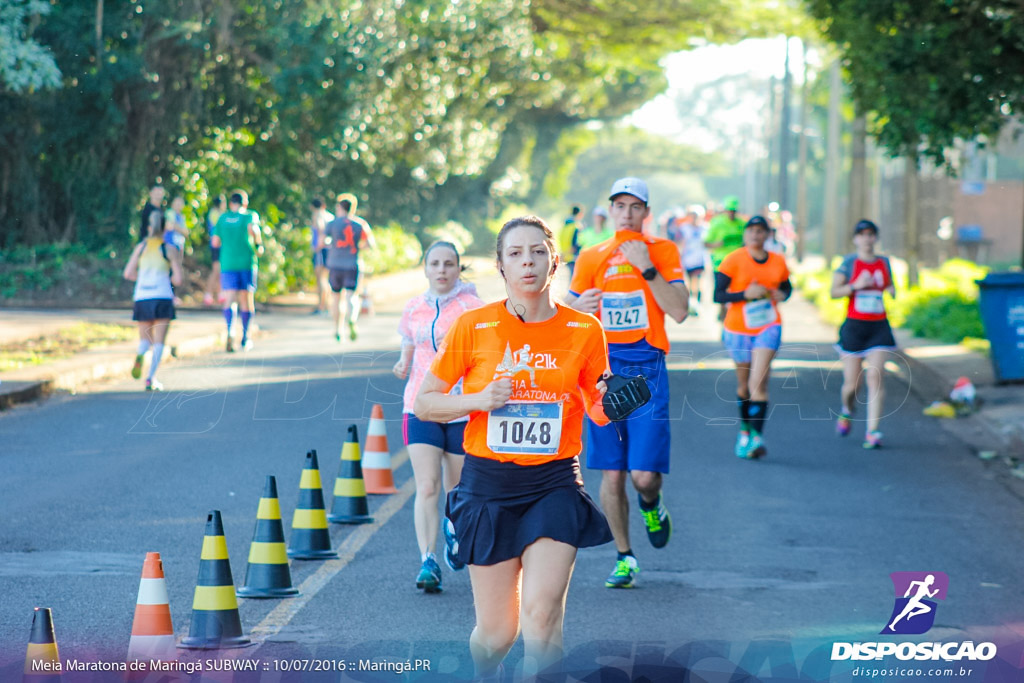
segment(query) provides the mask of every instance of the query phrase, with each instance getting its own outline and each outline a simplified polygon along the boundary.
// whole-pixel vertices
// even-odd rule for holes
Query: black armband
[[[714,302],[722,304],[729,303],[741,302],[745,299],[743,291],[735,292],[728,292],[727,290],[731,283],[731,278],[723,273],[715,271],[715,288],[713,298]]]
[[[607,386],[607,391],[602,399],[602,406],[607,417],[613,421],[620,421],[625,419],[637,409],[646,404],[652,397],[644,376],[639,376],[628,378],[617,375],[612,375],[604,380]]]

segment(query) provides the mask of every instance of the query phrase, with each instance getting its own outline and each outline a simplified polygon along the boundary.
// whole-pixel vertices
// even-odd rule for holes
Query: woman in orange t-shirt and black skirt
[[[523,217],[505,223],[497,238],[498,267],[506,284],[509,299],[463,313],[449,331],[419,391],[413,409],[420,420],[447,421],[469,415],[464,440],[466,455],[460,483],[448,496],[447,513],[455,529],[458,559],[469,565],[477,621],[469,642],[478,677],[500,677],[500,664],[522,631],[525,645],[524,675],[532,675],[557,663],[562,658],[562,630],[565,600],[578,548],[607,543],[613,538],[604,515],[583,489],[579,460],[584,412],[601,424],[609,422],[602,406],[608,362],[607,345],[598,319],[555,302],[550,288],[558,263],[552,231],[537,217]],[[463,395],[447,395],[448,389],[462,379]]]

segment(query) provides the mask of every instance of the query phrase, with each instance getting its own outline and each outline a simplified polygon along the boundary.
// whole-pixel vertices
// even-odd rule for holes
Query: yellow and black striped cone
[[[308,560],[338,558],[338,553],[332,549],[331,544],[316,450],[307,451],[304,468],[301,474],[299,500],[293,515],[291,539],[286,556],[296,559]]]
[[[246,598],[285,598],[297,596],[300,592],[292,586],[275,477],[267,475],[264,492],[259,502],[256,524],[250,550],[244,584],[237,589],[236,596]]]
[[[333,523],[358,524],[373,522],[373,518],[369,516],[366,492],[361,469],[361,458],[356,424],[348,428],[349,436],[342,448],[340,470],[335,483],[331,512],[328,516],[328,520]]]
[[[32,626],[27,648],[23,679],[24,683],[55,683],[61,680],[62,663],[59,657],[50,608],[35,607]]]
[[[193,606],[189,635],[181,640],[177,647],[189,649],[222,649],[246,647],[253,644],[242,632],[220,510],[213,510],[208,515]]]

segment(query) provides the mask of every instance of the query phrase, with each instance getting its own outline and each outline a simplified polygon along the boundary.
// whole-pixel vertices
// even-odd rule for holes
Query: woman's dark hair
[[[531,215],[511,219],[502,226],[497,236],[496,245],[496,252],[498,261],[501,262],[505,237],[509,231],[516,228],[525,226],[534,227],[542,231],[544,235],[550,251],[552,255],[556,254],[554,238],[554,234],[548,225],[539,217]]]
[[[165,228],[165,217],[162,211],[152,211],[148,217],[147,232],[147,237],[153,237],[160,236],[163,232]],[[154,232],[152,225],[155,216],[157,223],[157,227]]]
[[[448,241],[439,240],[430,244],[423,253],[423,263],[426,264],[431,251],[436,248],[442,247],[451,249],[456,254],[456,265],[461,268],[459,251],[454,244]]]

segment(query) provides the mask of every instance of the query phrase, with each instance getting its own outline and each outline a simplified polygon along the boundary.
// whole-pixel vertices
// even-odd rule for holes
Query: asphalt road
[[[260,662],[262,680],[298,680],[281,669],[326,659],[348,671],[304,675],[301,680],[403,680],[392,673],[353,672],[359,659],[430,662],[429,680],[466,679],[473,673],[466,643],[474,619],[468,574],[444,571],[444,593],[426,596],[413,587],[419,561],[413,532],[411,470],[401,448],[401,384],[389,371],[397,357],[396,314],[380,314],[366,321],[358,343],[335,343],[326,320],[294,312],[261,316],[267,335],[251,353],[217,354],[168,366],[162,374],[168,392],[148,395],[132,380],[107,384],[86,395],[62,396],[0,414],[0,513],[0,680],[19,677],[34,606],[52,607],[61,657],[121,662],[127,649],[142,562],[147,550],[162,553],[175,631],[187,634],[207,511],[221,510],[236,586],[242,582],[265,475],[275,474],[287,534],[306,450],[317,448],[328,503],[347,427],[356,423],[363,436],[373,403],[384,405],[399,494],[369,497],[374,525],[332,525],[332,537],[343,557],[333,563],[292,561],[292,580],[304,593],[294,600],[240,600],[241,622],[257,645],[225,656]],[[671,372],[673,453],[664,493],[676,527],[671,543],[660,551],[649,546],[634,507],[630,522],[642,572],[635,590],[611,591],[602,586],[615,560],[611,545],[580,551],[568,600],[565,629],[569,668],[582,675],[604,666],[602,680],[681,680],[684,665],[694,680],[727,680],[738,670],[773,680],[850,680],[855,662],[828,662],[832,642],[879,640],[896,598],[889,574],[898,571],[946,572],[950,588],[927,635],[903,637],[915,640],[995,642],[1001,654],[965,680],[994,680],[1009,659],[1019,667],[1024,633],[1024,585],[1021,580],[1023,503],[945,430],[935,429],[903,382],[890,378],[884,449],[866,452],[859,444],[864,427],[845,440],[835,436],[833,421],[841,377],[827,330],[799,303],[792,304],[771,386],[772,411],[766,434],[770,455],[758,462],[742,461],[731,454],[736,429],[733,376],[709,306],[701,317],[672,328]],[[600,473],[585,472],[586,485],[595,497]],[[523,650],[519,643],[508,662],[512,672]],[[210,653],[191,653],[182,660],[206,659]]]

